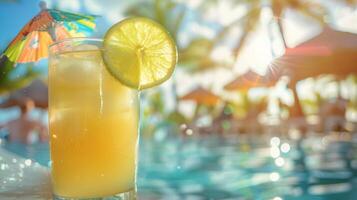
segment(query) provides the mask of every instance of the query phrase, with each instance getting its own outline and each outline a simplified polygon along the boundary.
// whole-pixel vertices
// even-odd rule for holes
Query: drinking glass
[[[48,87],[49,91],[49,120],[50,140],[51,172],[53,191],[56,199],[91,199],[95,198],[112,199],[136,199],[136,163],[137,158],[139,109],[138,102],[138,91],[123,85],[110,74],[106,68],[102,57],[103,47],[101,39],[79,38],[72,38],[57,42],[50,46]]]

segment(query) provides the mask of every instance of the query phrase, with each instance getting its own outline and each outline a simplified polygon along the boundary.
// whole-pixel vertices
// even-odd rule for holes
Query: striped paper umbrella
[[[96,16],[92,15],[86,15],[62,11],[55,9],[47,9],[45,1],[40,3],[41,12],[37,15],[24,26],[20,32],[11,42],[1,56],[6,56],[9,61],[16,63],[38,62],[40,59],[48,57],[48,46],[56,41],[72,37],[84,37],[89,35],[95,28],[95,20]]]

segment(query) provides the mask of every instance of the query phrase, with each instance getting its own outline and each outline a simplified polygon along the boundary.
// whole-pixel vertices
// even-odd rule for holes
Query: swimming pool
[[[141,141],[138,174],[138,189],[140,197],[145,195],[145,199],[188,199],[192,200],[201,199],[268,199],[279,200],[283,199],[300,200],[313,199],[350,200],[357,199],[357,136],[350,137],[311,135],[307,138],[302,140],[293,140],[282,137],[273,137],[258,135],[232,136],[228,137],[210,136],[204,138],[196,137],[181,138],[173,137],[158,141],[147,139]],[[46,144],[24,146],[22,145],[5,143],[3,147],[24,157],[33,159],[47,166],[49,161],[48,145]]]

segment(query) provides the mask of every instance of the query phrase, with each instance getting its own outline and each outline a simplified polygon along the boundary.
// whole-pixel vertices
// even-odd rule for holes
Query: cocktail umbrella
[[[219,97],[208,90],[205,89],[201,87],[198,87],[180,98],[182,100],[188,100],[196,102],[198,104],[203,104],[209,106],[213,106],[217,104],[220,100],[220,97]]]
[[[294,112],[296,116],[302,116],[302,108],[301,108],[296,89],[296,85],[297,81],[310,77],[314,77],[323,74],[331,74],[340,75],[357,74],[357,34],[338,31],[326,26],[320,34],[304,42],[293,48],[288,48],[284,55],[274,60],[271,64],[268,74],[269,78],[276,79],[284,75],[290,76],[291,82],[290,87],[292,88],[296,104],[295,105]]]
[[[241,75],[236,78],[224,86],[224,89],[230,91],[239,91],[242,98],[242,106],[246,111],[245,121],[247,128],[252,129],[260,127],[257,121],[257,117],[260,113],[266,109],[267,102],[264,98],[261,102],[257,103],[259,104],[251,102],[248,96],[248,90],[252,88],[259,87],[271,87],[275,85],[275,81],[269,80],[267,76],[262,76],[251,70],[248,71]],[[254,126],[251,126],[247,123],[252,123],[253,120]]]
[[[287,49],[284,55],[274,60],[271,65],[269,71],[269,76],[276,79],[283,75],[288,75],[294,83],[295,82],[310,77],[314,77],[323,74],[331,74],[340,75],[357,74],[357,34],[338,31],[332,29],[326,26],[323,31],[318,35],[307,41],[302,43],[296,47]]]
[[[95,26],[95,21],[96,16],[92,15],[85,15],[61,11],[56,9],[47,9],[45,1],[40,3],[41,12],[25,25],[20,32],[10,43],[3,53],[10,62],[19,63],[35,62],[48,56],[48,46],[54,42],[63,39],[73,37],[81,37],[86,36],[94,30]]]
[[[274,85],[276,83],[273,81],[268,79],[268,76],[262,76],[251,70],[248,70],[247,72],[242,75],[239,76],[235,79],[224,86],[224,89],[227,90],[247,90],[251,88],[258,87],[270,87]]]
[[[220,97],[219,97],[210,91],[201,87],[197,87],[197,88],[188,93],[180,98],[181,100],[190,101],[196,102],[197,105],[194,112],[193,118],[194,120],[198,118],[199,117],[199,113],[203,107],[205,110],[209,112],[205,114],[207,114],[211,115],[214,108],[219,102],[220,101]],[[193,128],[197,127],[196,126],[195,124]]]

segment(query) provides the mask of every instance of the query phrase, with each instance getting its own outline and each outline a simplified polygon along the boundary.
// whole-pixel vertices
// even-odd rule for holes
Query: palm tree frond
[[[19,89],[25,86],[30,83],[42,73],[35,71],[33,71],[31,66],[20,66],[22,67],[26,67],[26,72],[20,76],[15,76],[14,78],[14,74],[16,74],[16,68],[13,62],[9,61],[6,57],[7,56],[3,56],[1,59],[0,64],[0,95],[3,94],[10,92],[14,90]]]
[[[185,9],[181,9],[177,17],[173,26],[172,37],[173,37],[176,42],[177,40],[177,35],[179,31],[181,26],[186,14],[186,10]]]
[[[258,6],[250,11],[249,12],[243,19],[243,33],[235,46],[233,50],[233,52],[235,56],[235,59],[236,61],[239,56],[240,52],[242,48],[246,42],[250,33],[254,32],[259,23],[260,18],[261,10]]]
[[[322,24],[325,22],[325,16],[327,12],[326,8],[320,4],[319,3],[303,0],[289,0],[289,7],[294,10],[298,12],[300,12],[305,15],[312,18],[318,22]]]

